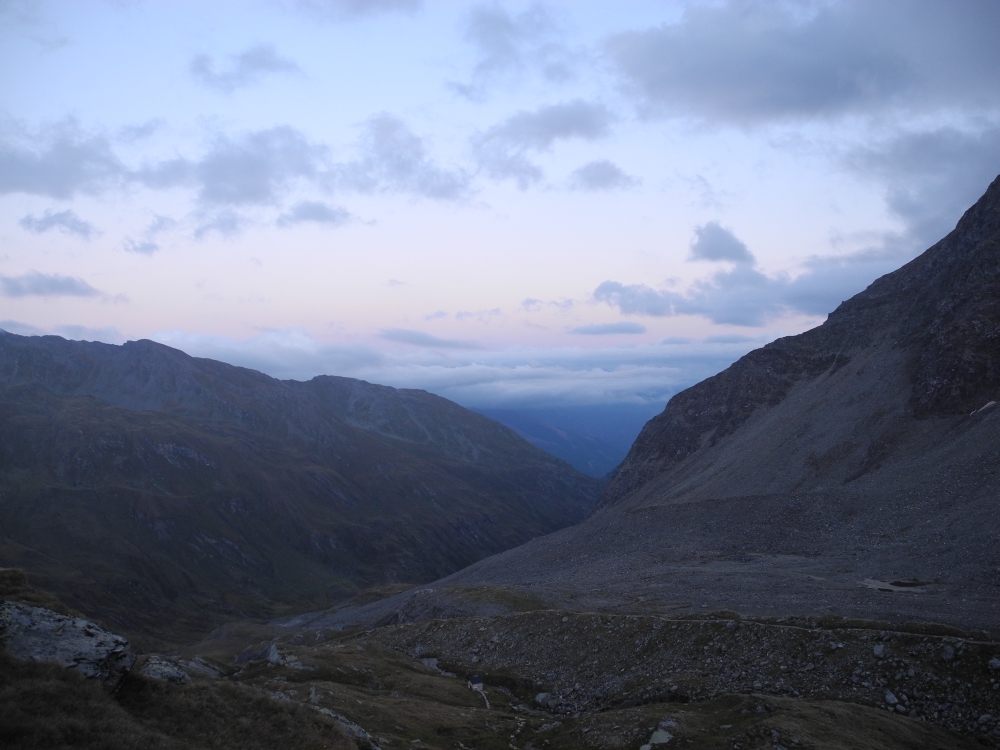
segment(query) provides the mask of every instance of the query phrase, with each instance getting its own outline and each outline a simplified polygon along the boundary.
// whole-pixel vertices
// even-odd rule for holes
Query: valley
[[[576,471],[495,422],[424,392],[391,389],[342,378],[279,381],[144,341],[116,347],[1,335],[0,374],[3,390],[0,563],[26,572],[5,572],[0,637],[28,661],[7,661],[0,726],[10,747],[29,747],[48,731],[48,744],[114,747],[126,726],[149,747],[265,747],[285,728],[301,747],[549,748],[897,749],[1000,747],[1000,408],[1000,177],[945,239],[837,308],[821,326],[755,350],[722,372],[678,394],[646,426],[606,483]],[[134,665],[105,689],[65,676],[85,664],[79,659],[62,671],[30,660],[53,649],[33,621],[94,633],[99,626],[133,639]],[[30,701],[45,693],[79,697],[107,722],[90,721],[69,697],[49,729],[32,723]],[[191,713],[196,731],[164,718],[173,706]],[[210,730],[213,711],[241,730]],[[88,742],[68,741],[87,726]]]

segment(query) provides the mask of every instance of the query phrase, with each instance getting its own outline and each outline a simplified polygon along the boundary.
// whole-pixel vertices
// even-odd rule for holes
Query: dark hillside
[[[371,584],[430,581],[484,557],[580,520],[591,508],[599,483],[540,451],[503,426],[427,392],[388,388],[346,378],[320,377],[307,382],[279,381],[256,372],[202,359],[147,341],[115,346],[2,333],[0,347],[0,564],[19,566],[80,610],[116,621],[117,627],[166,639],[206,632],[223,618],[274,615],[290,608],[328,604]]]

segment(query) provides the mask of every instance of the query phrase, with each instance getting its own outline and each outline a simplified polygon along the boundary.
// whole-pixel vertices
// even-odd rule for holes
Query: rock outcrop
[[[110,687],[116,686],[137,660],[124,637],[107,631],[85,619],[65,616],[47,609],[4,600],[0,605],[0,639],[9,655],[17,659],[44,662],[54,662],[78,672],[86,677],[99,679]]]

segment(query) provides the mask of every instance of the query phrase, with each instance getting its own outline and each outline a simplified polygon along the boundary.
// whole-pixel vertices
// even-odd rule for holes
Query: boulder
[[[65,616],[44,608],[31,606],[17,602],[3,601],[0,605],[0,639],[10,656],[23,660],[56,662],[67,668],[74,669],[88,678],[97,678],[110,686],[116,686],[136,661],[126,638],[105,630],[94,623],[81,618]]]
[[[179,664],[159,655],[150,655],[139,670],[139,674],[152,679],[182,684],[191,682],[191,678],[188,674]]]

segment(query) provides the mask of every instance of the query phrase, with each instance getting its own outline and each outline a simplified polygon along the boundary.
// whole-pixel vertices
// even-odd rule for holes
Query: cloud
[[[619,309],[620,313],[661,317],[684,315],[700,315],[715,323],[755,327],[762,326],[769,320],[795,313],[819,316],[829,314],[843,301],[862,291],[875,279],[898,268],[902,261],[897,254],[866,250],[848,255],[810,258],[805,264],[805,271],[796,277],[784,273],[770,276],[745,263],[738,264],[730,270],[720,271],[696,283],[684,294],[670,290],[657,290],[642,284],[626,285],[616,281],[605,281],[594,290],[594,298]]]
[[[995,29],[1000,27],[1000,5],[989,0],[945,4],[924,0],[878,3],[856,0],[834,3],[748,3],[736,1],[689,7],[680,22],[612,35],[606,42],[606,53],[623,82],[647,114],[697,117],[740,123],[871,113],[897,107],[996,106],[1000,98],[995,82],[1000,75],[1000,45],[996,44]]]
[[[1000,125],[991,125],[975,130],[963,130],[947,127],[932,130],[900,133],[890,139],[853,150],[844,157],[846,165],[862,179],[882,182],[885,186],[887,208],[905,223],[902,235],[888,238],[886,250],[898,245],[900,254],[911,254],[925,249],[949,232],[967,208],[977,200],[1000,171]]]
[[[482,99],[488,86],[500,78],[522,73],[528,68],[536,70],[548,81],[561,82],[573,77],[577,57],[560,42],[558,25],[545,7],[537,3],[518,14],[513,15],[496,3],[475,6],[469,11],[465,28],[465,39],[476,48],[480,58],[473,69],[469,83],[451,83],[452,88],[461,95],[474,100]]]
[[[625,321],[616,323],[586,325],[570,329],[570,333],[588,335],[636,334],[641,334],[646,332],[646,328],[638,323]]]
[[[237,89],[258,84],[265,75],[280,73],[301,73],[301,69],[292,61],[280,56],[272,45],[258,45],[230,58],[230,65],[228,69],[216,72],[214,59],[207,55],[198,55],[191,62],[190,71],[199,82],[208,87],[226,93],[231,93]]]
[[[623,170],[609,160],[599,160],[585,164],[572,172],[569,179],[570,189],[586,191],[606,191],[618,189],[626,189],[639,185],[639,180],[626,174]]]
[[[473,151],[482,170],[493,179],[514,179],[522,190],[540,181],[543,176],[542,171],[527,159],[526,153],[548,151],[559,140],[573,139],[594,140],[607,136],[614,118],[611,112],[603,105],[578,99],[571,101],[542,107],[534,111],[522,111],[473,138]]]
[[[4,296],[13,297],[40,296],[46,297],[67,296],[87,297],[100,296],[101,292],[79,278],[54,274],[43,274],[37,271],[33,271],[16,277],[0,276],[0,291]]]
[[[164,127],[165,123],[162,118],[153,119],[141,124],[122,127],[118,131],[117,140],[127,143],[133,143],[147,138]]]
[[[74,340],[97,341],[114,344],[121,344],[126,340],[115,326],[109,326],[97,328],[71,324],[58,325],[42,328],[11,320],[0,320],[0,330],[24,336],[56,335]]]
[[[380,337],[389,341],[423,347],[453,349],[480,349],[480,345],[474,342],[439,338],[422,332],[404,329],[387,329],[380,332]]]
[[[715,220],[695,229],[695,237],[691,244],[689,260],[724,261],[753,265],[756,261],[754,257],[745,244],[741,241],[729,230],[723,227]]]
[[[56,229],[66,234],[73,235],[88,240],[98,233],[93,225],[81,219],[71,210],[56,212],[47,209],[42,216],[37,218],[33,215],[28,215],[19,220],[19,225],[28,231],[37,234]]]
[[[361,141],[361,157],[354,161],[336,165],[332,172],[333,183],[339,187],[365,193],[390,192],[405,193],[438,200],[457,201],[465,199],[471,193],[471,177],[461,170],[446,170],[437,165],[428,155],[426,144],[399,119],[383,112],[370,118],[365,125]]]
[[[365,124],[356,159],[338,163],[331,161],[329,148],[290,126],[281,126],[235,135],[217,134],[199,157],[182,156],[148,163],[131,170],[119,161],[106,138],[84,134],[71,120],[28,137],[29,145],[19,144],[14,137],[0,138],[0,193],[23,192],[67,199],[80,192],[97,194],[113,186],[140,185],[151,190],[193,189],[201,222],[197,233],[216,230],[233,235],[245,222],[232,209],[278,205],[292,188],[311,188],[326,192],[335,189],[365,193],[400,193],[446,201],[463,201],[472,194],[472,177],[463,170],[442,168],[430,157],[426,143],[397,118],[383,113],[370,118]],[[324,213],[316,200],[302,201],[280,217],[284,222],[313,221],[331,224],[346,218],[334,206]]]
[[[123,242],[123,249],[128,252],[145,255],[151,255],[160,249],[157,243],[147,240],[137,240],[130,238],[126,238]]]
[[[421,0],[296,0],[294,5],[298,10],[321,20],[344,21],[355,20],[376,15],[395,12],[413,13],[422,6]]]
[[[198,240],[213,232],[216,232],[226,239],[231,239],[237,236],[249,222],[246,217],[230,209],[227,209],[203,216],[201,221],[195,229],[194,235]]]
[[[25,193],[67,200],[78,193],[96,194],[121,181],[126,170],[114,154],[107,138],[84,133],[74,120],[69,119],[33,133],[23,131],[9,132],[0,135],[0,193]]]
[[[170,230],[177,226],[177,222],[169,217],[160,215],[155,215],[153,220],[143,233],[141,239],[127,238],[123,241],[123,249],[128,252],[147,255],[151,255],[159,250],[161,246],[153,240],[162,233]]]
[[[315,201],[299,201],[290,210],[280,215],[277,220],[278,226],[287,227],[307,222],[317,223],[333,227],[344,225],[352,220],[352,216],[346,209],[330,206],[324,203]]]
[[[461,321],[473,319],[482,322],[487,322],[490,318],[502,315],[502,310],[498,308],[473,311],[459,311],[455,313],[455,318]]]
[[[146,166],[134,173],[134,179],[151,188],[193,187],[197,189],[197,199],[204,206],[243,206],[276,204],[281,196],[295,181],[318,181],[328,160],[328,150],[325,146],[312,143],[299,131],[288,126],[280,126],[233,137],[220,135],[213,140],[207,153],[198,160],[178,158]]]
[[[301,330],[277,330],[244,341],[172,331],[156,333],[151,338],[197,356],[208,357],[259,370],[279,378],[307,379],[320,374],[335,374],[403,388],[422,388],[469,407],[501,407],[631,403],[664,405],[672,394],[719,371],[754,347],[767,343],[767,339],[710,343],[694,341],[602,347],[516,348],[497,350],[417,346],[385,353],[369,346],[322,344]]]

